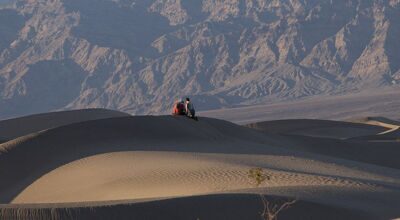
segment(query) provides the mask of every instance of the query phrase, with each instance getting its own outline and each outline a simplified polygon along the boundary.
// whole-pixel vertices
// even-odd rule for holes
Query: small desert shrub
[[[282,211],[287,209],[291,207],[298,200],[290,200],[286,201],[282,204],[275,204],[268,201],[265,195],[261,194],[258,195],[260,196],[263,206],[263,210],[261,214],[262,219],[267,220],[277,220],[278,218],[278,214]],[[270,180],[270,176],[267,174],[265,174],[263,169],[261,168],[253,168],[249,170],[248,175],[249,178],[256,187],[258,187],[263,183],[268,180]]]
[[[269,176],[266,174],[264,172],[262,168],[253,168],[249,170],[249,172],[248,177],[254,182],[257,187],[261,185],[265,180],[270,180],[270,176]]]

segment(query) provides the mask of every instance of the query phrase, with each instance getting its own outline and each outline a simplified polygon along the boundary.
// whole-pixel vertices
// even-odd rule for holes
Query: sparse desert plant
[[[253,168],[249,170],[249,172],[248,177],[252,180],[257,187],[261,185],[265,180],[270,180],[270,176],[264,173],[263,169],[261,168]]]
[[[298,201],[296,200],[288,200],[281,204],[272,203],[268,201],[265,195],[261,194],[258,195],[260,196],[263,206],[263,210],[261,214],[262,219],[267,220],[277,220],[280,212],[289,208]],[[270,176],[264,172],[265,171],[261,168],[253,168],[249,170],[248,176],[254,185],[255,183],[256,187],[258,187],[267,180],[270,180]]]

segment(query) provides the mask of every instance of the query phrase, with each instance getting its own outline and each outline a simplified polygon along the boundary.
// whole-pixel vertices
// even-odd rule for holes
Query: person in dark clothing
[[[187,99],[186,97],[185,104],[185,111],[187,116],[191,118],[196,119],[195,113],[195,109],[193,104],[188,97]]]

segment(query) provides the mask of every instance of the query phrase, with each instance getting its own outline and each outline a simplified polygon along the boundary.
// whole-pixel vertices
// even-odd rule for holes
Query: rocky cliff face
[[[206,109],[301,98],[316,95],[334,94],[393,85],[400,83],[400,45],[398,41],[400,34],[400,0],[394,0],[227,0],[17,0],[14,5],[0,8],[0,117],[9,117],[23,114],[53,110],[89,107],[103,107],[122,110],[137,114],[160,113],[168,111],[175,99],[188,95],[194,98],[199,108]]]

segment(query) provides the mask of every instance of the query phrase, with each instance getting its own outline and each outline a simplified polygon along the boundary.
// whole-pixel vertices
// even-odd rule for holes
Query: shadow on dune
[[[91,206],[85,207],[85,204],[73,204],[69,209],[67,204],[64,208],[51,207],[53,206],[41,204],[39,210],[30,205],[13,205],[6,208],[0,206],[1,214],[6,217],[15,218],[56,219],[172,219],[176,220],[181,219],[205,219],[209,220],[216,219],[260,219],[260,213],[262,209],[262,204],[258,195],[242,194],[225,194],[221,195],[211,195],[177,198],[146,202],[131,203],[125,201],[120,204]],[[360,212],[318,204],[310,202],[298,201],[289,209],[283,212],[279,216],[280,219],[298,219],[311,220],[323,219],[327,220],[346,219],[378,219]],[[278,204],[286,200],[283,198],[268,196],[268,201]]]
[[[398,159],[400,156],[399,143],[393,142],[372,142],[352,140],[341,140],[325,138],[308,137],[296,135],[287,135],[286,137],[297,144],[297,148],[305,151],[345,159],[367,163],[393,168],[400,169],[400,160]]]
[[[66,125],[80,122],[100,119],[120,117],[124,117],[129,116],[129,114],[116,111],[109,110],[103,109],[85,109],[81,110],[73,110],[69,111],[55,112],[32,115],[0,121],[0,144],[2,141],[4,142],[26,135],[44,130],[58,127]]]
[[[334,135],[338,136],[337,139],[348,138],[352,136],[360,136],[370,134],[376,134],[385,131],[386,129],[379,126],[348,122],[336,121],[325,120],[307,119],[290,119],[288,120],[281,120],[262,122],[249,124],[245,126],[267,133],[282,134],[299,134],[305,136],[319,136],[312,131],[319,130],[320,136],[325,136]]]
[[[385,135],[376,135],[387,130],[383,127],[373,125],[357,123],[334,121],[301,119],[303,120],[284,120],[272,121],[250,124],[246,126],[268,134],[275,134],[280,135],[292,143],[291,147],[301,151],[361,162],[398,169],[400,168],[400,162],[398,159],[400,156],[399,143],[395,141],[388,142],[370,141],[371,140],[392,140],[398,136],[396,132]],[[335,134],[338,137],[334,138]]]

